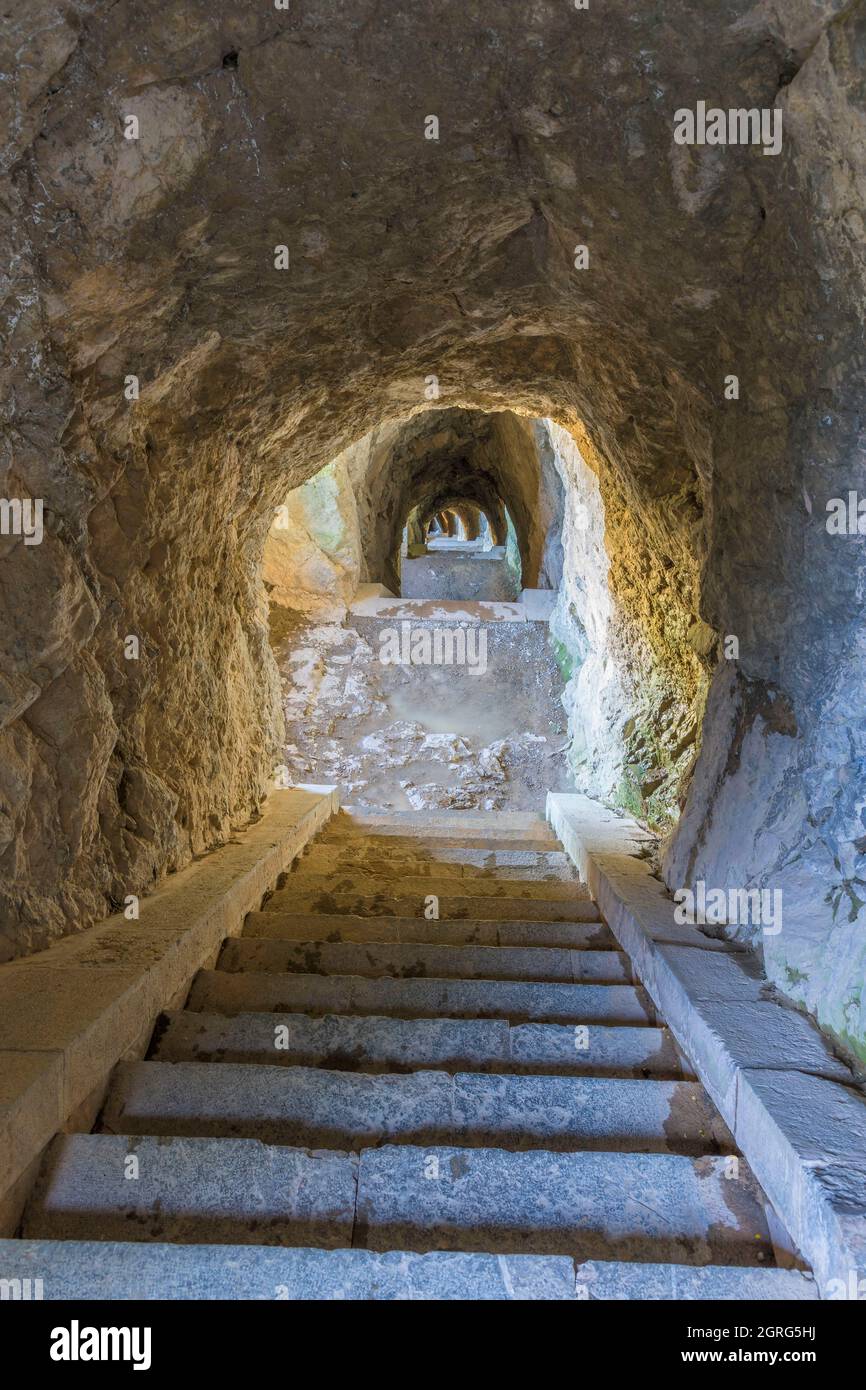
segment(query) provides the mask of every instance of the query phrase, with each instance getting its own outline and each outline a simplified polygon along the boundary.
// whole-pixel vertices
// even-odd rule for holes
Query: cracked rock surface
[[[651,659],[646,709],[617,734],[633,764],[621,799],[678,817],[665,859],[668,882],[782,888],[786,906],[783,932],[759,940],[773,982],[860,1056],[866,1056],[864,806],[864,538],[827,533],[827,500],[866,490],[862,412],[866,154],[863,0],[607,2],[602,19],[554,0],[445,6],[441,22],[424,7],[318,0],[283,11],[216,0],[174,0],[147,8],[128,0],[32,0],[4,17],[2,69],[3,413],[0,495],[45,500],[43,544],[0,535],[0,956],[22,955],[88,923],[249,822],[266,791],[282,740],[279,679],[268,644],[262,553],[275,508],[290,491],[363,439],[431,408],[551,419],[567,431],[598,478],[617,631]],[[783,112],[783,150],[675,145],[673,112],[700,101]],[[424,140],[427,114],[439,116],[439,140]],[[739,398],[723,396],[728,375],[738,376]],[[616,680],[604,696],[619,711]]]
[[[382,621],[351,618],[344,624],[310,624],[301,617],[276,610],[273,616],[278,657],[284,680],[286,739],[283,757],[291,782],[338,783],[350,804],[374,810],[543,810],[546,789],[570,790],[572,786],[563,755],[568,743],[566,720],[559,698],[561,679],[542,624],[487,623],[487,670],[474,676],[466,668],[383,665],[379,659]]]

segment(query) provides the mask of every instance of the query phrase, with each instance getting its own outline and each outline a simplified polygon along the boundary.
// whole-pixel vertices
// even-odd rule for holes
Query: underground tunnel
[[[119,1240],[118,1286],[146,1298],[152,1275],[112,1206],[79,1202],[89,1172],[109,1187],[128,1133],[183,1145],[192,1214],[159,1228],[163,1247],[200,1253],[200,1286],[249,1299],[258,1279],[296,1289],[269,1259],[289,1246],[342,1256],[332,1287],[374,1298],[345,1226],[294,1214],[240,1238],[229,1178],[212,1211],[194,1144],[262,1141],[287,1165],[306,1147],[361,1156],[351,1201],[364,1199],[370,1251],[453,1261],[456,1297],[505,1297],[484,1259],[534,1258],[522,1298],[824,1298],[862,1262],[866,1158],[866,794],[864,598],[864,5],[837,1],[626,4],[439,7],[314,2],[298,7],[175,0],[151,12],[128,0],[40,4],[3,17],[4,448],[0,468],[0,983],[13,1103],[40,1115],[6,1155],[0,1278],[26,1254],[78,1297],[99,1263],[80,1243]],[[416,1221],[386,1201],[408,1184],[409,1152],[442,1144],[469,1152],[484,1190],[543,1191],[550,1153],[580,1165],[560,1232],[509,1240],[494,1218],[453,1241],[427,1184]],[[710,1197],[696,1235],[613,1234],[621,1215],[581,1211],[582,1191],[633,1193],[686,1191],[697,1168],[735,1156],[750,1176]],[[159,1088],[222,1067],[264,1089],[249,1127]],[[580,1128],[575,1115],[620,1112],[594,1087],[649,1087],[639,1134]],[[395,1127],[369,1115],[349,1134],[350,1081],[431,1088],[396,1100]],[[243,1243],[262,1256],[231,1290],[206,1249]],[[552,1087],[537,1131],[518,1133],[519,1081]],[[273,1057],[273,1024],[300,1018],[316,1044]],[[154,1162],[139,1218],[175,1180]],[[466,1031],[482,1019],[507,1039],[504,1058]],[[68,1069],[61,1100],[41,1064],[50,1052]],[[760,1260],[736,1242],[761,1211]],[[446,1072],[464,1111],[440,1118]],[[29,994],[47,1001],[38,1029],[20,1013]],[[325,1043],[323,1018],[342,1020],[350,1043]],[[412,1297],[441,1297],[419,1262]]]

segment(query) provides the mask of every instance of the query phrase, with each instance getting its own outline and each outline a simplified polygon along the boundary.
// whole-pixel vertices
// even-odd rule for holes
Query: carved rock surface
[[[278,678],[268,645],[261,555],[275,509],[290,491],[373,432],[427,432],[430,409],[549,418],[570,432],[599,482],[616,629],[633,657],[632,691],[652,669],[649,723],[669,697],[671,768],[681,778],[672,725],[707,702],[695,771],[666,859],[668,879],[782,885],[791,904],[782,933],[763,942],[772,978],[863,1056],[864,746],[863,537],[827,532],[827,500],[866,490],[862,416],[866,120],[863,7],[840,0],[607,3],[600,15],[553,0],[430,7],[316,1],[284,11],[217,0],[72,0],[63,9],[35,0],[3,19],[3,433],[0,496],[44,499],[46,537],[38,547],[0,537],[0,856],[2,953],[30,951],[92,919],[250,819],[264,794],[281,739]],[[699,101],[783,112],[783,150],[674,144],[674,111]],[[652,760],[620,734],[651,812]],[[428,114],[439,118],[439,140],[424,139]],[[394,523],[361,517],[362,536]],[[739,398],[725,399],[727,376],[739,377]],[[725,637],[737,637],[736,660],[721,655]]]

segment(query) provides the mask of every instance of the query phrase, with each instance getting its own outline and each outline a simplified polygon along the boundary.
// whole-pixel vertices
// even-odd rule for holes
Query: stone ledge
[[[849,1071],[809,1019],[775,1001],[753,953],[704,935],[697,927],[675,923],[673,903],[643,857],[651,837],[636,824],[584,796],[548,793],[547,818],[584,879],[607,924],[632,959],[638,977],[723,1116],[756,1177],[804,1257],[811,1263],[822,1297],[836,1297],[866,1274],[866,1101]]]
[[[55,1241],[0,1239],[0,1270],[7,1283],[9,1300],[248,1300],[521,1301],[764,1300],[807,1301],[817,1297],[813,1280],[799,1271],[738,1266],[697,1266],[595,1261],[576,1264],[569,1256],[454,1252],[375,1251],[282,1246]]]
[[[511,601],[476,599],[465,600],[364,596],[353,601],[348,610],[352,616],[386,621],[391,623],[404,621],[410,623],[465,624],[496,623],[500,622],[523,623],[527,621],[527,613],[521,603]]]
[[[527,621],[534,621],[549,623],[557,597],[557,590],[533,589],[523,589],[520,596],[520,603],[524,608]]]
[[[75,1125],[75,1115],[98,1103],[113,1067],[121,1060],[141,1057],[160,1011],[182,1002],[196,972],[213,961],[224,937],[239,934],[246,914],[259,906],[263,895],[339,805],[338,793],[331,787],[306,787],[272,793],[260,820],[227,844],[166,879],[150,896],[141,899],[139,920],[129,922],[120,913],[31,957],[0,965],[0,1232],[13,1226],[20,1203],[19,1182],[56,1132]],[[3,1199],[15,1189],[11,1205]]]
[[[468,1252],[377,1252],[358,1249],[253,1245],[206,1245],[155,1243],[0,1240],[0,1268],[9,1288],[8,1298],[58,1300],[288,1300],[314,1301],[577,1300],[574,1262],[568,1256],[502,1255]]]

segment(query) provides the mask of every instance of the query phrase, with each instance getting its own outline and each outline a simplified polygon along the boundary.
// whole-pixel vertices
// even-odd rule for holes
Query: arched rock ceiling
[[[863,5],[834,0],[608,3],[579,12],[562,0],[391,6],[318,0],[283,11],[226,0],[32,2],[13,14],[1,96],[9,120],[3,219],[8,271],[4,486],[46,499],[47,540],[26,552],[5,538],[1,910],[8,950],[29,949],[223,837],[258,804],[277,733],[275,684],[263,627],[257,567],[273,501],[371,430],[426,407],[435,374],[442,407],[553,416],[590,440],[608,514],[612,577],[663,656],[699,621],[740,638],[740,657],[712,698],[714,752],[695,784],[679,863],[693,873],[719,839],[719,779],[733,786],[744,735],[767,710],[777,739],[795,741],[798,809],[769,845],[757,826],[748,857],[755,873],[802,832],[847,874],[855,795],[836,773],[853,758],[850,716],[862,678],[850,628],[862,591],[863,562],[809,518],[862,476]],[[696,101],[783,109],[783,153],[673,145],[673,112]],[[121,654],[125,634],[140,634],[144,658],[133,666]],[[723,400],[725,374],[739,375],[740,401]],[[423,139],[429,113],[440,121],[439,141]],[[127,115],[140,121],[139,140],[122,138]],[[127,376],[139,377],[140,400],[124,399]],[[574,269],[577,244],[589,247],[589,269]],[[288,247],[289,269],[274,269],[275,246]]]
[[[357,497],[367,575],[396,589],[399,585],[397,564],[403,529],[412,510],[418,507],[425,518],[459,500],[474,502],[491,517],[501,544],[505,537],[505,507],[512,514],[527,585],[537,584],[545,536],[556,520],[558,482],[544,476],[529,425],[508,412],[486,413],[461,409],[429,409],[373,432],[349,452],[349,471]]]

